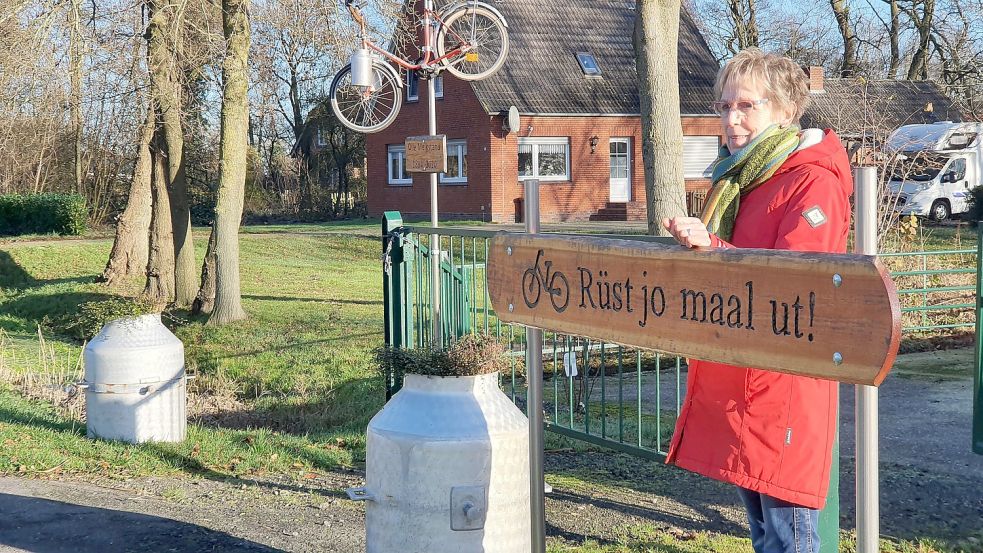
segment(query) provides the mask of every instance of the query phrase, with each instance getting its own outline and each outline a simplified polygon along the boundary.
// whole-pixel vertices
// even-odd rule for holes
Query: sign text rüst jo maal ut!
[[[892,364],[900,337],[900,308],[888,273],[873,256],[738,249],[693,251],[679,246],[599,238],[566,238],[500,234],[491,241],[488,264],[489,292],[495,312],[502,320],[697,358],[859,383],[879,384]]]

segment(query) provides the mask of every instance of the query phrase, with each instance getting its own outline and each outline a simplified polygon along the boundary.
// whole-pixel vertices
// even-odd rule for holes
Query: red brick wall
[[[542,181],[540,187],[541,218],[545,221],[569,221],[586,220],[609,202],[610,194],[609,138],[630,138],[631,201],[645,203],[644,172],[641,150],[641,126],[639,117],[549,117],[523,116],[518,134],[503,135],[500,118],[493,118],[491,144],[493,169],[491,183],[494,221],[514,221],[515,201],[523,196],[523,187],[518,178],[517,158],[518,136],[547,137],[568,137],[570,142],[570,181]],[[683,117],[683,132],[687,135],[720,135],[719,120],[715,117]],[[686,190],[705,189],[710,185],[706,179],[686,180]],[[589,140],[593,136],[599,137],[595,153],[591,154]]]
[[[438,184],[438,203],[441,219],[462,218],[491,220],[491,196],[488,184],[490,178],[489,119],[469,84],[444,73],[444,99],[436,99],[437,131],[449,140],[465,139],[467,143],[467,168],[468,182],[464,184]],[[405,217],[428,218],[430,211],[430,187],[429,174],[413,174],[412,186],[392,186],[388,184],[388,145],[404,144],[406,136],[428,135],[427,81],[420,80],[419,101],[405,102],[395,122],[384,131],[366,136],[366,153],[368,161],[368,211],[374,216],[388,210],[400,210]]]

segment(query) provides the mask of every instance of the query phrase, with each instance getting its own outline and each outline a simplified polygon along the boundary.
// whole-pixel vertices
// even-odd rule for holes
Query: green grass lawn
[[[220,399],[222,425],[190,425],[188,442],[167,446],[129,446],[84,440],[84,426],[51,407],[24,400],[8,382],[28,378],[59,384],[79,379],[81,344],[62,332],[83,302],[136,294],[143,285],[138,278],[114,290],[93,282],[104,266],[111,244],[111,239],[6,244],[0,252],[0,364],[8,383],[0,393],[0,443],[8,444],[0,454],[0,473],[44,473],[50,469],[124,476],[184,470],[234,476],[265,471],[309,471],[359,463],[364,457],[364,427],[383,402],[382,385],[370,358],[370,349],[382,343],[382,297],[378,239],[326,233],[315,227],[316,235],[243,234],[241,241],[243,303],[250,320],[217,328],[179,312],[165,315],[165,320],[185,345],[188,370],[199,377],[191,383],[201,397]],[[203,256],[204,239],[199,239],[199,257]]]

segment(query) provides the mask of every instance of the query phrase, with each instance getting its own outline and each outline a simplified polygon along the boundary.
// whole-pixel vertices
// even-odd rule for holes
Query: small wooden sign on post
[[[690,250],[682,247],[616,239],[555,237],[502,233],[491,239],[487,268],[489,293],[495,312],[501,320],[696,358],[860,384],[879,385],[891,368],[900,340],[900,309],[896,291],[887,271],[874,256],[745,249]]]
[[[447,169],[446,142],[446,135],[428,135],[422,136],[407,137],[405,144],[405,165],[407,173],[445,173]]]

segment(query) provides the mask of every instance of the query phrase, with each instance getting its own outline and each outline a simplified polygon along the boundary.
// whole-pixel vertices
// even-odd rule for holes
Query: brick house
[[[405,104],[395,122],[384,131],[366,136],[368,214],[399,209],[408,220],[429,218],[429,175],[404,173],[403,144],[406,137],[427,134],[426,87],[433,83],[437,97],[437,130],[448,139],[448,174],[439,176],[438,199],[441,220],[460,218],[499,222],[515,222],[521,212],[522,180],[539,178],[543,221],[644,220],[646,212],[637,78],[632,40],[635,0],[571,0],[497,0],[493,3],[509,21],[510,54],[505,66],[488,80],[470,83],[446,74],[430,82],[407,76]],[[858,160],[865,153],[861,145],[876,147],[892,130],[904,124],[964,120],[959,110],[934,82],[825,78],[821,67],[805,67],[813,100],[802,120],[803,127],[833,128]],[[680,18],[678,64],[685,186],[690,213],[700,210],[709,183],[707,170],[715,158],[721,137],[718,117],[711,110],[712,88],[719,65],[685,8]],[[513,105],[520,113],[519,129],[506,130],[504,113]]]
[[[504,68],[487,80],[469,83],[446,74],[432,82],[409,77],[406,100],[396,121],[387,130],[366,136],[368,212],[373,215],[398,208],[409,219],[429,216],[429,177],[425,174],[406,174],[403,170],[403,143],[407,136],[427,134],[426,86],[435,83],[437,96],[437,131],[447,136],[449,172],[439,178],[438,201],[441,219],[462,218],[499,222],[514,222],[521,201],[524,178],[538,178],[541,183],[541,208],[543,221],[573,221],[595,219],[646,219],[638,92],[633,49],[634,0],[608,0],[560,2],[549,0],[504,0],[493,3],[509,21],[510,54]],[[679,75],[687,191],[707,188],[706,171],[720,144],[719,120],[709,108],[718,64],[690,16],[684,11],[679,25]],[[504,130],[504,112],[515,105],[520,114],[519,130]]]

